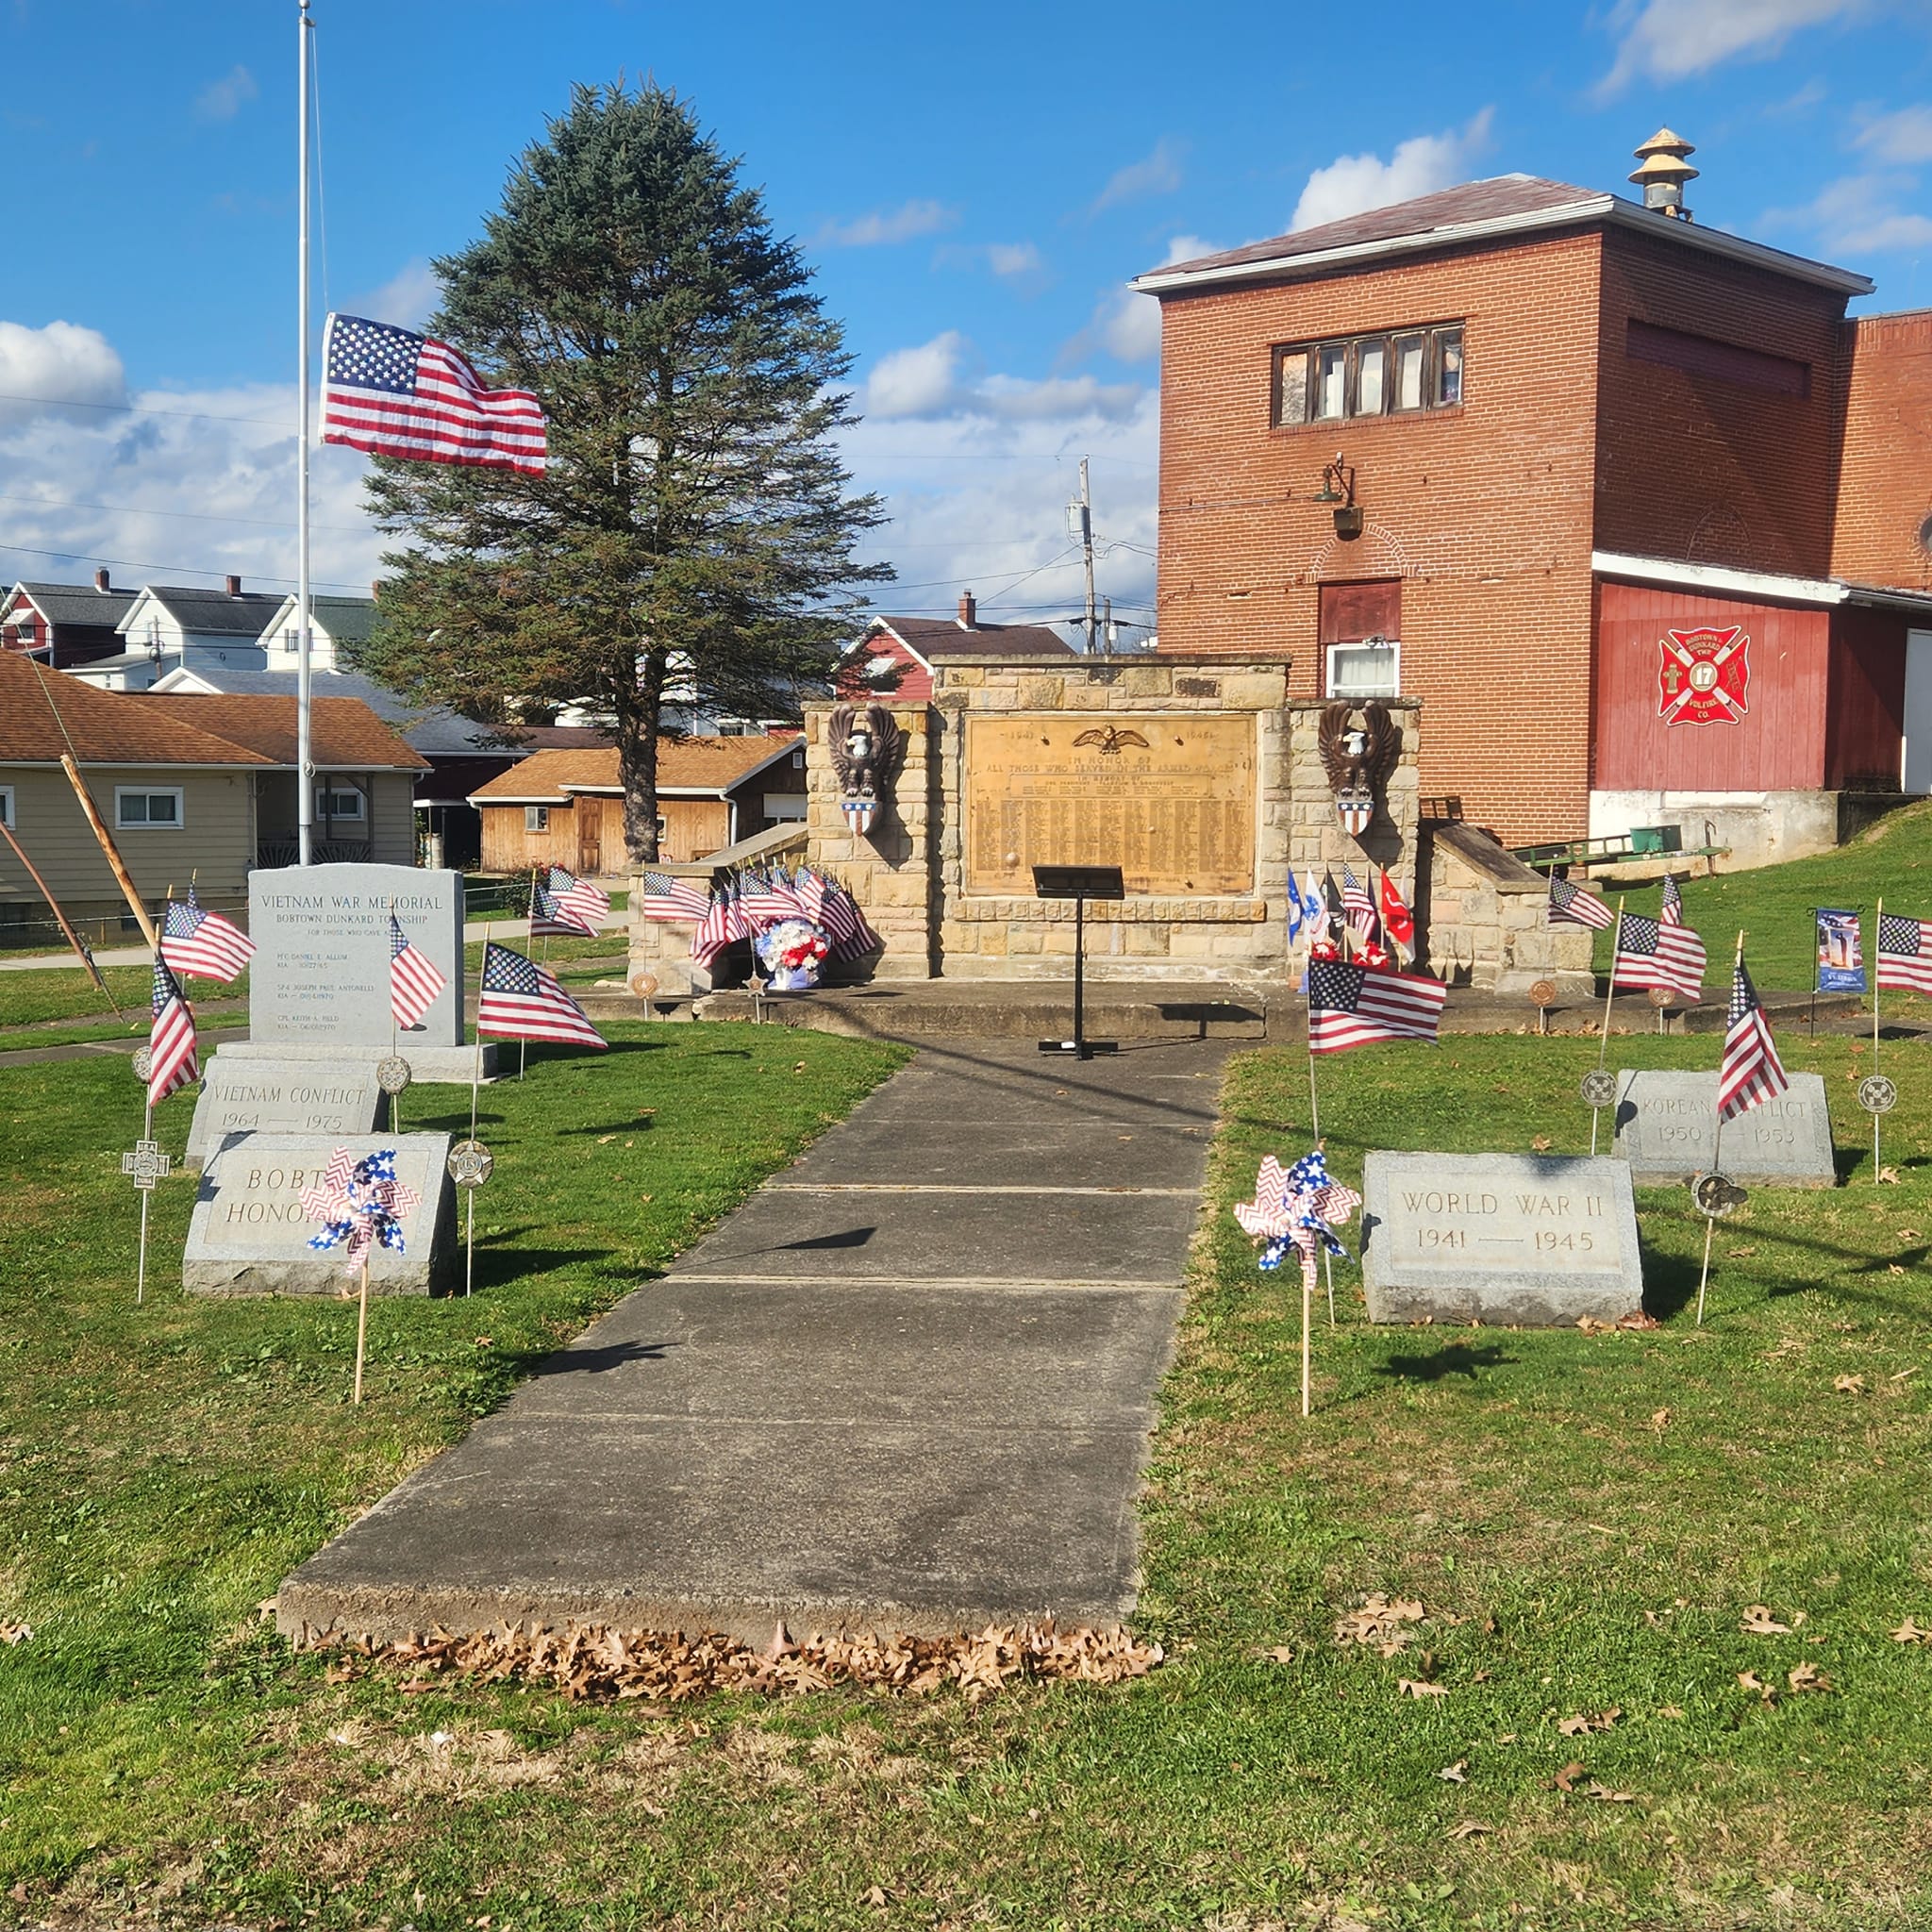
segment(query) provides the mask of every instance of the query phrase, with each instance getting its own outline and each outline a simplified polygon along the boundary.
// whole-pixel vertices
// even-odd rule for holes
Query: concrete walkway
[[[1136,1599],[1136,1491],[1175,1328],[1225,1046],[1216,1041],[1147,1042],[1108,1060],[1060,1062],[1012,1041],[936,1042],[675,1266],[545,1363],[513,1399],[297,1570],[280,1590],[278,1624],[397,1635],[439,1622],[455,1630],[519,1617],[724,1631],[764,1643],[781,1619],[795,1636],[838,1625],[938,1633],[1028,1614],[1092,1624],[1124,1617]]]

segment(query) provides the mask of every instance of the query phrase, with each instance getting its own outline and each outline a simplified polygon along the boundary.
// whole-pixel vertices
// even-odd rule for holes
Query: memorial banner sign
[[[1030,897],[1034,866],[1119,865],[1128,895],[1230,896],[1256,891],[1257,724],[1253,715],[1120,713],[1106,719],[1076,711],[1043,714],[975,714],[966,720],[967,893]]]

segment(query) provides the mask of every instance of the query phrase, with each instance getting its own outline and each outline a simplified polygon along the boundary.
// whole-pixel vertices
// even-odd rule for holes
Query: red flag
[[[1383,924],[1388,936],[1404,949],[1413,952],[1415,928],[1412,912],[1404,901],[1385,870],[1381,874],[1379,885]]]

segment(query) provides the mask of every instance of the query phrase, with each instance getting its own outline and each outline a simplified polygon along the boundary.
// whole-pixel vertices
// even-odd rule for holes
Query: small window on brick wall
[[[1463,400],[1464,337],[1461,323],[1292,344],[1274,350],[1274,424],[1284,426],[1457,407]]]

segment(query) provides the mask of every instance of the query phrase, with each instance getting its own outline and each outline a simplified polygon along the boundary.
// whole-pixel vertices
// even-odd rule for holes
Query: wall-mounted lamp
[[[1324,466],[1322,488],[1310,500],[1316,503],[1333,507],[1334,523],[1337,535],[1344,540],[1352,540],[1360,536],[1363,526],[1363,512],[1355,503],[1356,468],[1343,462],[1342,452],[1338,452],[1334,459]]]

